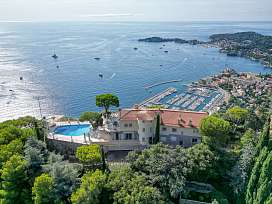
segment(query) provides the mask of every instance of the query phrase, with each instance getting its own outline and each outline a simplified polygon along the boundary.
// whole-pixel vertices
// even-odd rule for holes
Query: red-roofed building
[[[160,141],[164,143],[169,144],[174,146],[179,145],[186,147],[189,147],[193,145],[201,142],[199,131],[200,124],[202,119],[208,116],[208,113],[204,112],[199,112],[165,109],[124,109],[112,115],[111,120],[104,124],[108,133],[110,133],[112,142],[121,143],[124,141],[127,143],[130,141],[135,143],[136,142],[142,145],[147,145],[151,144],[155,134],[156,125],[156,121],[157,115],[160,115]]]

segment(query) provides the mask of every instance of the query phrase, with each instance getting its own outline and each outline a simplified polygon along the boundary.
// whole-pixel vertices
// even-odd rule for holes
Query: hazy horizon
[[[132,21],[126,20],[128,21],[123,20],[117,21],[118,20],[113,21],[109,20],[105,20],[101,21],[97,20],[0,20],[0,23],[56,23],[67,22],[71,22],[94,23],[227,23],[225,24],[230,23],[272,23],[272,20],[254,20],[256,21],[251,20],[245,21],[247,20],[231,20],[233,21],[227,20],[201,20],[196,20],[176,21],[148,21],[144,20],[140,21]]]
[[[205,0],[170,0],[168,1],[158,0],[77,0],[5,0],[0,3],[0,21],[5,22],[23,21],[36,22],[69,21],[81,21],[104,22],[192,22],[206,22],[210,21],[223,22],[239,22],[244,21],[248,22],[271,21],[272,17],[272,1],[268,0]]]

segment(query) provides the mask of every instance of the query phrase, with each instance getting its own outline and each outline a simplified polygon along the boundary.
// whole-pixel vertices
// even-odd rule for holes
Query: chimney
[[[193,126],[192,119],[190,119],[188,123],[188,125],[192,127]]]
[[[181,127],[183,122],[181,115],[182,114],[179,114],[178,123]]]
[[[120,107],[119,109],[119,119],[121,119],[121,111],[122,111]]]

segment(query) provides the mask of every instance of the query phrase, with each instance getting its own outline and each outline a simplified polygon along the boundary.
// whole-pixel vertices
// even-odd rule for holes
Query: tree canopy
[[[120,204],[127,203],[125,204],[136,203],[147,203],[145,204],[154,203],[164,203],[164,199],[159,190],[155,187],[150,184],[145,176],[141,176],[136,172],[134,172],[131,168],[127,166],[122,166],[124,167],[119,167],[113,170],[109,176],[108,181],[106,186],[109,191],[112,192],[112,202],[116,204]]]
[[[103,121],[101,113],[95,112],[85,112],[81,114],[79,120],[82,122],[87,121],[91,122],[91,123],[94,129],[95,128],[96,128],[103,123]]]
[[[97,95],[96,98],[96,106],[101,107],[103,107],[105,109],[105,113],[108,114],[109,112],[109,108],[112,106],[119,107],[119,101],[118,97],[112,94],[100,94],[102,95]]]
[[[208,116],[202,120],[200,128],[200,133],[202,137],[203,142],[211,146],[221,146],[226,144],[229,139],[230,125],[231,124],[227,121],[221,118],[214,116]]]
[[[51,204],[55,203],[56,199],[54,189],[54,182],[52,177],[45,173],[35,178],[34,186],[32,187],[32,191],[33,199],[35,204]]]
[[[187,158],[186,153],[183,148],[171,149],[166,146],[161,144],[157,144],[148,149],[143,150],[140,154],[133,152],[129,154],[128,159],[132,169],[142,174],[147,175],[148,180],[153,186],[158,188],[166,198],[171,199],[171,198],[176,199],[181,195],[186,192],[185,187],[186,176],[187,176],[190,170],[186,164],[188,159]]]
[[[101,152],[100,150],[100,146],[96,144],[91,144],[93,145],[86,145],[78,147],[76,152],[76,156],[82,163],[87,164],[93,165],[102,162]]]
[[[203,144],[197,144],[192,147],[187,149],[187,152],[188,162],[191,167],[191,170],[187,178],[193,181],[197,181],[206,182],[208,179],[213,177],[215,173],[213,168],[218,158],[216,157],[215,153],[211,151],[207,145]]]
[[[103,196],[106,196],[101,194],[106,183],[107,176],[101,171],[99,170],[94,171],[96,172],[91,172],[87,173],[83,176],[82,181],[80,186],[72,195],[71,199],[73,204],[90,204],[88,203],[97,204],[104,204],[101,202]]]
[[[249,112],[247,109],[241,108],[237,106],[236,106],[234,107],[233,107],[227,110],[226,114],[229,119],[234,122],[239,124],[244,122],[248,116]]]
[[[3,166],[1,173],[2,186],[0,192],[0,203],[6,204],[13,203],[18,203],[25,204],[30,203],[31,199],[31,193],[30,187],[28,184],[28,179],[26,170],[27,168],[27,164],[23,157],[18,155],[13,155]]]
[[[114,204],[129,204],[133,203],[150,204],[161,204],[165,203],[162,199],[162,197],[159,190],[149,185],[147,181],[144,176],[136,176],[131,180],[126,181],[120,190],[115,193],[114,194]]]

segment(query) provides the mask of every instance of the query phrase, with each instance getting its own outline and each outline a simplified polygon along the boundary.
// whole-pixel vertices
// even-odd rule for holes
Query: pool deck
[[[54,126],[50,127],[49,132],[47,136],[48,139],[61,141],[77,143],[82,144],[90,144],[94,143],[99,144],[103,144],[108,142],[107,140],[95,138],[95,133],[92,131],[88,134],[80,136],[68,136],[54,133],[54,130],[59,127],[73,125],[91,125],[90,122],[87,122],[72,121],[68,122],[56,122],[55,121]]]
[[[72,121],[70,122],[55,122],[56,127],[64,126],[75,125],[91,125],[90,122],[82,122],[76,121]]]
[[[49,139],[62,141],[69,142],[77,143],[82,144],[93,144],[91,143],[101,144],[108,143],[108,141],[103,139],[101,139],[85,136],[68,136],[57,134],[49,133],[47,138]]]

